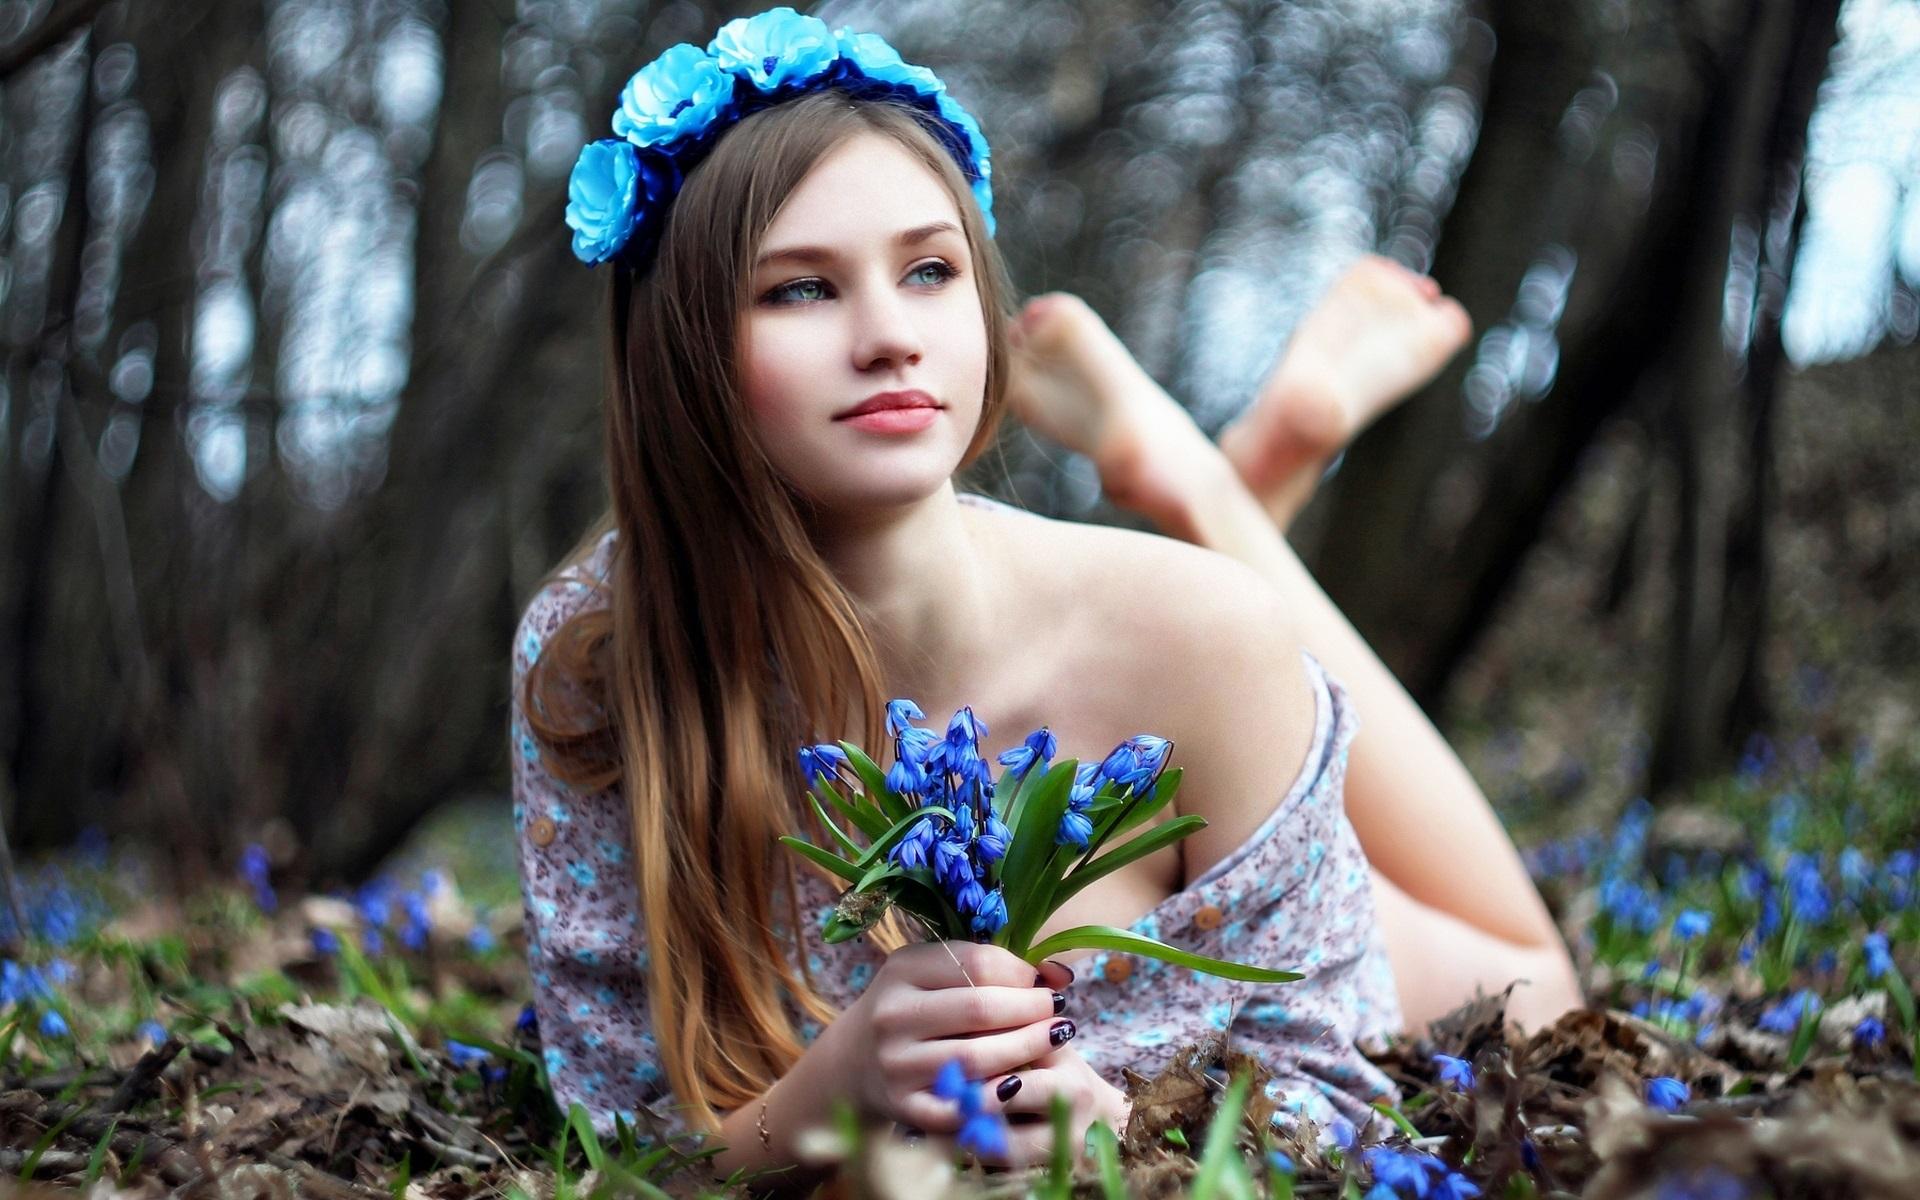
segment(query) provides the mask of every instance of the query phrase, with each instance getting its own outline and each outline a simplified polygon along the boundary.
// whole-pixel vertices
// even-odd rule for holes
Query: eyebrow
[[[814,246],[796,246],[773,250],[762,255],[755,263],[755,270],[775,262],[788,262],[808,264],[823,264],[838,261],[838,254],[829,248]],[[894,237],[894,244],[901,246],[913,246],[941,232],[961,232],[959,227],[948,221],[940,220],[905,230]]]

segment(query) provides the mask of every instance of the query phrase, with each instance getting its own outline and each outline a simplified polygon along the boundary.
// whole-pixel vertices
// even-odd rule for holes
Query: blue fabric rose
[[[667,207],[680,184],[679,171],[671,157],[640,151],[623,139],[602,139],[584,146],[569,179],[569,201],[565,217],[567,225],[574,230],[573,251],[587,265],[596,265],[620,254],[637,235],[642,241],[656,237]]]
[[[613,133],[640,147],[664,146],[703,134],[712,123],[722,118],[733,97],[734,80],[712,56],[688,42],[672,46],[628,80],[612,120]]]
[[[844,28],[834,32],[843,73],[857,73],[869,80],[908,89],[917,95],[930,96],[945,92],[945,85],[930,69],[904,62],[896,50],[879,35]]]
[[[838,59],[838,42],[826,24],[817,18],[800,14],[790,7],[780,6],[747,18],[737,18],[722,26],[706,49],[722,69],[746,79],[761,93],[770,93],[786,85],[806,82],[832,69]]]

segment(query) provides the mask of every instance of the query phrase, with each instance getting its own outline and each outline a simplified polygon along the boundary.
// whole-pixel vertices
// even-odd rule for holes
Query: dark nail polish
[[[1061,1020],[1054,1023],[1050,1029],[1049,1037],[1052,1045],[1058,1046],[1063,1044],[1074,1036],[1076,1031],[1074,1023],[1070,1020]]]
[[[1043,975],[1037,972],[1032,986],[1038,987],[1043,985],[1044,979]]]
[[[1076,972],[1069,966],[1056,960],[1050,959],[1046,961],[1057,968],[1066,972],[1068,976],[1068,983],[1071,984],[1075,977]]]
[[[1066,997],[1060,992],[1051,992],[1053,1007],[1053,1011],[1056,1015],[1064,1011],[1066,1004]]]
[[[1022,1084],[1021,1078],[1016,1074],[1011,1074],[1000,1081],[996,1088],[996,1095],[1003,1103],[1009,1100],[1019,1091]]]
[[[925,1135],[924,1131],[916,1127],[903,1127],[903,1136],[909,1140],[917,1140],[924,1139]]]

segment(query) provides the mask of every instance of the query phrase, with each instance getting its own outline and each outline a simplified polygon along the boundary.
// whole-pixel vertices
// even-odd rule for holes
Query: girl
[[[927,71],[900,63],[884,43],[778,9],[724,27],[705,51],[676,46],[630,82],[614,129],[646,151],[584,151],[568,216],[582,258],[610,262],[609,512],[534,595],[515,637],[511,757],[535,1005],[556,1100],[583,1103],[602,1127],[645,1106],[675,1125],[719,1133],[718,1173],[792,1164],[796,1134],[845,1097],[865,1112],[945,1135],[960,1119],[930,1088],[941,1064],[956,1057],[1014,1123],[1004,1163],[1029,1164],[1051,1153],[1051,1100],[1068,1099],[1076,1144],[1093,1119],[1124,1123],[1123,1069],[1156,1070],[1173,1048],[1223,1029],[1275,1070],[1274,1098],[1293,1114],[1361,1120],[1393,1087],[1355,1047],[1464,998],[1472,986],[1534,977],[1542,1016],[1579,1001],[1565,953],[1486,803],[1436,733],[1293,558],[1271,517],[1304,497],[1299,477],[1386,401],[1365,387],[1345,397],[1282,373],[1234,437],[1264,489],[1257,494],[1077,301],[1043,296],[1015,324],[992,234],[985,142]],[[884,752],[886,700],[910,697],[937,721],[969,704],[983,721],[981,753],[997,756],[1044,723],[1067,755],[1087,758],[1142,730],[1172,738],[1188,771],[1178,807],[1209,819],[1205,831],[1085,888],[1041,932],[1092,922],[1124,925],[1205,953],[1306,972],[1299,983],[1258,988],[1102,953],[1031,967],[995,946],[923,942],[891,917],[861,941],[827,947],[818,932],[838,885],[774,843],[778,833],[808,831],[794,749],[839,737]],[[1200,544],[1044,519],[954,488],[992,441],[1008,402],[1039,428],[1092,455],[1113,493]],[[1476,895],[1445,891],[1435,859],[1476,863]],[[655,146],[700,145],[692,165],[649,158]],[[1310,409],[1308,396],[1334,417],[1302,426],[1273,412]],[[1358,739],[1357,708],[1382,728]]]

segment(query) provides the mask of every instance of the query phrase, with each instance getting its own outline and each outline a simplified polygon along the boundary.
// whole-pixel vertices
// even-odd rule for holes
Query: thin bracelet
[[[766,1123],[768,1108],[773,1087],[772,1084],[763,1095],[756,1123],[757,1132],[764,1151],[771,1155],[771,1139]]]

